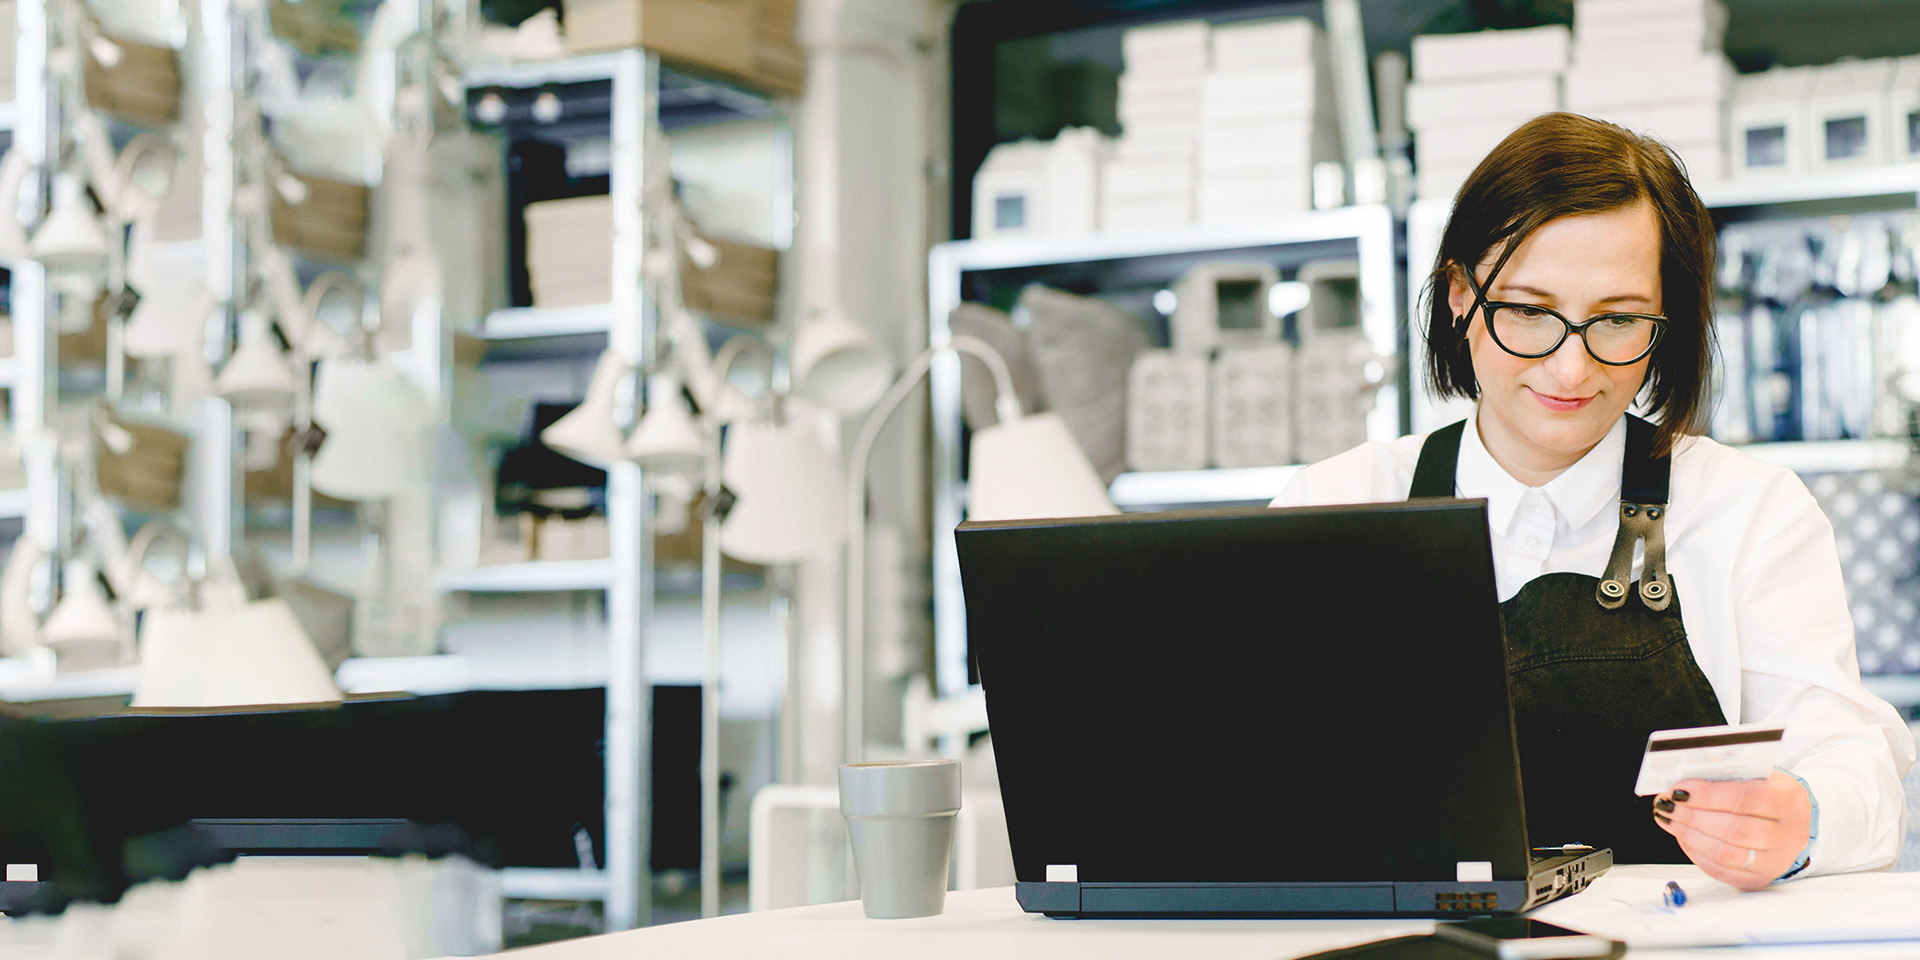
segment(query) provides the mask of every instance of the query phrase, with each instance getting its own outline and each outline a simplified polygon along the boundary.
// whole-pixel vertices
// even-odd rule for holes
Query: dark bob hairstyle
[[[1715,235],[1712,219],[1690,184],[1682,164],[1665,145],[1615,125],[1570,113],[1548,113],[1532,119],[1514,131],[1487,155],[1460,189],[1427,285],[1428,317],[1426,336],[1429,384],[1438,396],[1476,399],[1479,393],[1464,332],[1449,309],[1447,292],[1453,269],[1479,264],[1498,246],[1488,286],[1511,254],[1535,229],[1557,218],[1617,210],[1641,201],[1649,202],[1659,224],[1663,313],[1670,321],[1652,360],[1642,397],[1657,426],[1655,454],[1667,454],[1682,436],[1703,433],[1711,411],[1713,336],[1711,321]]]

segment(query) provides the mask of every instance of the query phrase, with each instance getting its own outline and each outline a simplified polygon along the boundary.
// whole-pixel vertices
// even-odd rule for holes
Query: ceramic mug
[[[840,809],[846,819],[866,916],[879,920],[935,916],[943,911],[957,816],[961,804],[960,761],[951,759],[842,764],[839,769]]]

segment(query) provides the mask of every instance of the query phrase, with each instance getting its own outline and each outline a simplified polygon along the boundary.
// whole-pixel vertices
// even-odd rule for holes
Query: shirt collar
[[[1596,446],[1564,472],[1539,489],[1572,527],[1581,527],[1618,500],[1626,434],[1625,420],[1623,416]],[[1509,532],[1515,512],[1530,488],[1513,477],[1490,456],[1478,434],[1476,421],[1469,421],[1462,440],[1456,476],[1457,491],[1464,497],[1486,497],[1491,528],[1503,535]]]

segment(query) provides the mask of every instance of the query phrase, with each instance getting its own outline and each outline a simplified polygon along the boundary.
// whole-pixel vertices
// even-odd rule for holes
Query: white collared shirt
[[[1900,779],[1915,759],[1915,740],[1896,710],[1861,686],[1850,617],[1831,525],[1797,475],[1707,438],[1687,438],[1673,454],[1669,509],[1664,525],[1668,564],[1692,651],[1730,723],[1768,722],[1788,730],[1780,764],[1805,778],[1821,808],[1809,875],[1886,867],[1897,858],[1905,833],[1906,803]],[[1463,431],[1455,488],[1460,497],[1487,498],[1498,592],[1503,601],[1542,573],[1569,572],[1601,576],[1615,539],[1626,424],[1622,421],[1582,459],[1545,485],[1529,488],[1497,465],[1473,428]],[[1406,499],[1425,434],[1363,445],[1298,471],[1274,503],[1276,507],[1394,500]]]

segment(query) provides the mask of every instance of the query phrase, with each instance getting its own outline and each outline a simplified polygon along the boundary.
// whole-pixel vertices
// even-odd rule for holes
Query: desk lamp
[[[845,623],[845,762],[860,762],[864,756],[865,629],[864,566],[866,492],[865,477],[874,443],[886,421],[929,371],[933,362],[947,354],[970,353],[985,362],[995,383],[997,424],[974,431],[970,448],[969,519],[996,520],[1109,515],[1117,512],[1099,477],[1063,421],[1054,413],[1023,415],[1006,361],[983,340],[963,334],[921,352],[886,392],[863,423],[852,447],[850,462],[856,482],[848,488]]]

